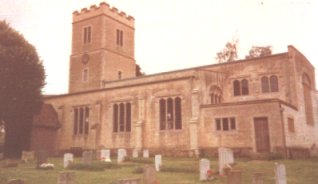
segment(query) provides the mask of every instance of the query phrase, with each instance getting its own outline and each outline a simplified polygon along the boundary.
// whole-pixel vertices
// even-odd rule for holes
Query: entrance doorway
[[[269,135],[268,118],[266,117],[261,117],[259,118],[254,118],[255,139],[256,147],[256,151],[259,152],[270,152],[270,144]]]

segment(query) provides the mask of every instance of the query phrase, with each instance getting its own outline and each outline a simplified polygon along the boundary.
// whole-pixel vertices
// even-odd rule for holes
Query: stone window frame
[[[162,131],[181,130],[183,129],[182,122],[182,114],[183,100],[181,96],[168,96],[164,97],[159,97],[158,99],[159,111],[158,109],[159,115],[159,130]]]
[[[216,117],[214,120],[214,130],[217,132],[234,132],[238,130],[238,126],[237,119],[235,116],[230,116],[226,117]],[[226,129],[224,128],[225,126],[223,125],[226,125],[227,128]],[[225,120],[227,121],[224,121]]]
[[[122,47],[123,47],[124,39],[123,30],[120,29],[116,29],[116,45]]]
[[[83,43],[86,44],[90,44],[92,41],[92,27],[91,25],[87,25],[83,27]]]
[[[210,90],[209,89],[210,104],[218,104],[222,103],[222,91],[220,87],[215,85],[214,85],[209,88]]]
[[[74,106],[73,109],[73,135],[76,136],[88,135],[89,133],[89,121],[91,110],[89,106],[87,105],[82,105],[80,106]]]
[[[274,74],[272,75],[266,75],[262,76],[260,82],[261,80],[261,92],[264,93],[268,93],[279,92],[279,83],[278,76]]]
[[[117,101],[119,102],[114,102],[112,105],[112,124],[113,128],[112,132],[115,133],[129,133],[131,132],[132,124],[132,102],[128,101]]]
[[[249,91],[249,80],[246,78],[240,78],[242,79],[237,79],[233,80],[232,84],[233,88],[233,96],[246,96],[250,94]]]

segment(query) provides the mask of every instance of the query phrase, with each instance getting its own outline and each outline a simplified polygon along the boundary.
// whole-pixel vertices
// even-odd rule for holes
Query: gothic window
[[[271,92],[278,92],[278,80],[277,76],[273,75],[270,77],[270,80]]]
[[[241,92],[240,81],[236,80],[233,82],[234,96],[240,96],[241,94]]]
[[[222,92],[220,88],[216,86],[212,86],[214,87],[211,87],[209,94],[210,92],[210,103],[213,104],[220,104],[221,102],[222,97],[220,96],[222,96]]]
[[[242,95],[248,95],[249,94],[248,81],[249,80],[244,79],[241,81],[242,91]]]
[[[123,31],[118,29],[116,31],[116,44],[119,46],[123,46]]]
[[[73,134],[76,135],[88,135],[89,131],[89,109],[90,108],[82,106],[84,107],[75,107],[74,110],[74,119]]]
[[[85,27],[84,26],[84,31],[83,38],[84,44],[90,43],[91,41],[91,27],[89,26]]]
[[[312,125],[313,125],[313,111],[312,106],[311,89],[311,82],[309,76],[307,74],[303,74],[302,79],[303,88],[304,102],[305,109],[306,119],[307,124]]]
[[[261,78],[261,80],[262,92],[265,93],[269,92],[269,82],[268,77],[265,76]]]
[[[175,97],[177,98],[173,98],[163,99],[163,98],[159,100],[159,111],[160,115],[159,116],[160,130],[175,129],[182,129],[182,102],[180,97]]]
[[[129,103],[124,103],[114,104],[113,107],[113,132],[130,132],[131,130],[131,103],[127,102]]]

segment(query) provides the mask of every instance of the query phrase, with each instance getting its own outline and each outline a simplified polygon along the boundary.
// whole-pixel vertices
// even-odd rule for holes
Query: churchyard
[[[142,153],[133,152],[129,157],[125,149],[118,150],[118,155],[110,155],[109,150],[104,150],[96,154],[90,151],[84,152],[82,157],[75,157],[71,154],[66,154],[60,157],[46,157],[44,152],[35,157],[33,153],[24,153],[21,160],[0,160],[0,184],[7,184],[9,180],[16,179],[20,179],[24,180],[26,184],[114,184],[141,184],[146,182],[153,184],[191,184],[195,183],[228,184],[249,184],[247,183],[261,184],[261,180],[266,184],[274,184],[276,180],[280,180],[278,184],[315,184],[318,180],[318,158],[298,160],[253,160],[246,158],[234,158],[230,149],[219,149],[219,158],[213,157],[195,158],[165,157],[161,155],[150,155],[147,150]]]

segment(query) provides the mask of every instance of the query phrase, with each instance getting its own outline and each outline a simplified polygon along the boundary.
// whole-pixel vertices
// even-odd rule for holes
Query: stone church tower
[[[73,14],[72,49],[70,60],[69,93],[71,93],[96,89],[105,87],[106,83],[109,81],[131,78],[136,76],[136,68],[134,56],[134,18],[125,14],[124,12],[120,12],[115,8],[110,8],[107,3],[101,3],[99,7],[92,5],[89,9],[85,8],[80,11],[82,12],[75,11]]]

